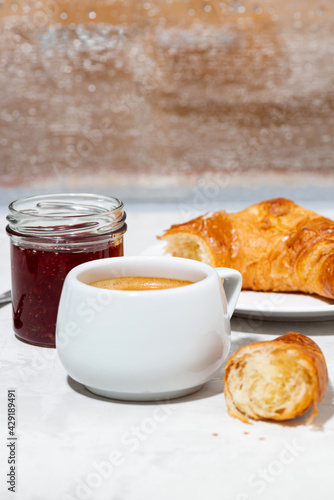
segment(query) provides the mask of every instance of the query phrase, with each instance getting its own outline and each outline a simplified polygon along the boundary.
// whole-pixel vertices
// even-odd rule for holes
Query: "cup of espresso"
[[[117,257],[84,263],[71,270],[65,279],[58,311],[56,334],[56,346],[60,360],[70,377],[82,384],[91,392],[109,398],[133,401],[148,401],[181,397],[196,391],[212,378],[219,374],[230,349],[230,321],[241,289],[242,279],[239,272],[225,268],[215,268],[194,260],[172,257]]]

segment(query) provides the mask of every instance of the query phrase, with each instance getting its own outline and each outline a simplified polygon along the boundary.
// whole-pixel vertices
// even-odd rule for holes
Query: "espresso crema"
[[[124,277],[121,277],[91,282],[90,285],[96,287],[105,289],[118,290],[153,290],[166,289],[180,287],[188,285],[193,283],[192,281],[155,277],[128,276]]]

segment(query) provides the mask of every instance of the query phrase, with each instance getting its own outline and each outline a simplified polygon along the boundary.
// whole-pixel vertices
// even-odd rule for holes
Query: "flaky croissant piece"
[[[242,347],[232,356],[228,360],[225,368],[224,391],[228,412],[231,416],[239,419],[246,423],[250,423],[248,419],[281,421],[291,419],[303,414],[313,406],[313,411],[307,422],[309,424],[317,414],[317,406],[326,393],[328,382],[328,373],[325,359],[318,345],[309,338],[299,333],[291,332],[271,341],[256,342]]]
[[[172,226],[160,239],[167,241],[166,252],[176,256],[190,258],[205,262],[214,267],[231,267],[241,272],[243,279],[243,289],[259,291],[277,291],[281,292],[298,291],[317,294],[334,300],[334,222],[329,219],[304,208],[287,199],[279,198],[255,204],[240,212],[227,214],[224,210],[196,218],[186,223]]]

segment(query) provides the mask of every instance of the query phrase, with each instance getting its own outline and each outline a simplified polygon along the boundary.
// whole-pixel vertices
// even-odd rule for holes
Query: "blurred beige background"
[[[247,196],[252,192],[257,199],[279,194],[293,197],[315,197],[332,199],[334,180],[334,2],[327,0],[240,0],[218,1],[66,0],[0,1],[0,193],[4,203],[18,195],[42,191],[81,190],[105,192],[128,199],[165,201],[185,198],[198,187],[213,186],[219,199]]]

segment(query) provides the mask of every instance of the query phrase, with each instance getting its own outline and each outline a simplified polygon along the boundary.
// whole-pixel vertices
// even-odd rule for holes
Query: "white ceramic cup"
[[[70,377],[82,384],[93,393],[110,398],[135,401],[143,401],[175,398],[189,394],[201,388],[206,382],[219,373],[230,349],[230,318],[233,313],[241,288],[242,280],[240,273],[234,270],[225,268],[214,268],[194,260],[172,257],[121,257],[91,261],[80,265],[71,270],[65,280],[59,305],[56,334],[56,345],[61,362]],[[193,281],[190,285],[170,289],[137,291],[107,290],[90,286],[90,282],[122,276],[138,276],[171,278]]]

